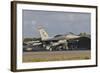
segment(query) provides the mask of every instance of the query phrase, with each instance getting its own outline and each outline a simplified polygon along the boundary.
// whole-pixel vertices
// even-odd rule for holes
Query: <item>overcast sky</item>
[[[90,27],[91,22],[90,24],[91,20],[90,22],[91,14],[89,13],[84,13],[68,12],[59,12],[51,11],[53,12],[49,11],[45,11],[29,10],[23,10],[22,16],[23,18],[22,17],[23,21],[22,23],[23,29],[22,27],[23,35],[24,39],[26,37],[40,37],[39,33],[37,29],[38,25],[39,25],[43,26],[46,31],[48,32],[49,36],[54,36],[58,34],[68,34],[70,32],[74,32],[72,33],[79,34],[81,32],[85,32],[90,33],[90,29],[91,25]]]

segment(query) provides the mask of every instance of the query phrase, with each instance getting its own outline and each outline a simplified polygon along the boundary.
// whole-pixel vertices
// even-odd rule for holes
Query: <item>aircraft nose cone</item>
[[[81,36],[73,35],[67,35],[66,38],[69,39],[74,38],[72,39],[76,38],[79,38]]]

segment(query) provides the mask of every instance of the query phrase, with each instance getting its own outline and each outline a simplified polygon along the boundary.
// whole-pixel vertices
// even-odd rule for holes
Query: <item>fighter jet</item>
[[[50,51],[55,50],[67,50],[68,48],[68,42],[66,41],[79,38],[81,37],[76,35],[71,34],[67,35],[62,35],[55,37],[49,37],[48,33],[44,30],[44,28],[40,26],[38,29],[39,32],[41,37],[41,41],[43,45],[43,46],[45,49]]]

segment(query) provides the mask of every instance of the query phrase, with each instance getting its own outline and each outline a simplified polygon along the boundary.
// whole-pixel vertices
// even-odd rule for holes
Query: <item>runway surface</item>
[[[57,61],[70,60],[87,60],[91,58],[91,51],[89,50],[77,50],[75,51],[49,51],[35,52],[23,52],[23,62],[44,62],[47,61],[45,62],[50,61]]]

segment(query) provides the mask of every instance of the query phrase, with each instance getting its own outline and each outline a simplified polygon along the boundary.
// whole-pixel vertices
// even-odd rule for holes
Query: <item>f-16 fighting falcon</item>
[[[56,49],[61,50],[67,50],[68,48],[68,42],[66,41],[70,40],[80,38],[80,36],[70,34],[68,35],[63,35],[55,37],[49,37],[48,33],[45,31],[43,27],[39,26],[38,30],[40,34],[41,38],[41,42],[42,42],[44,48],[47,50],[51,51]]]

